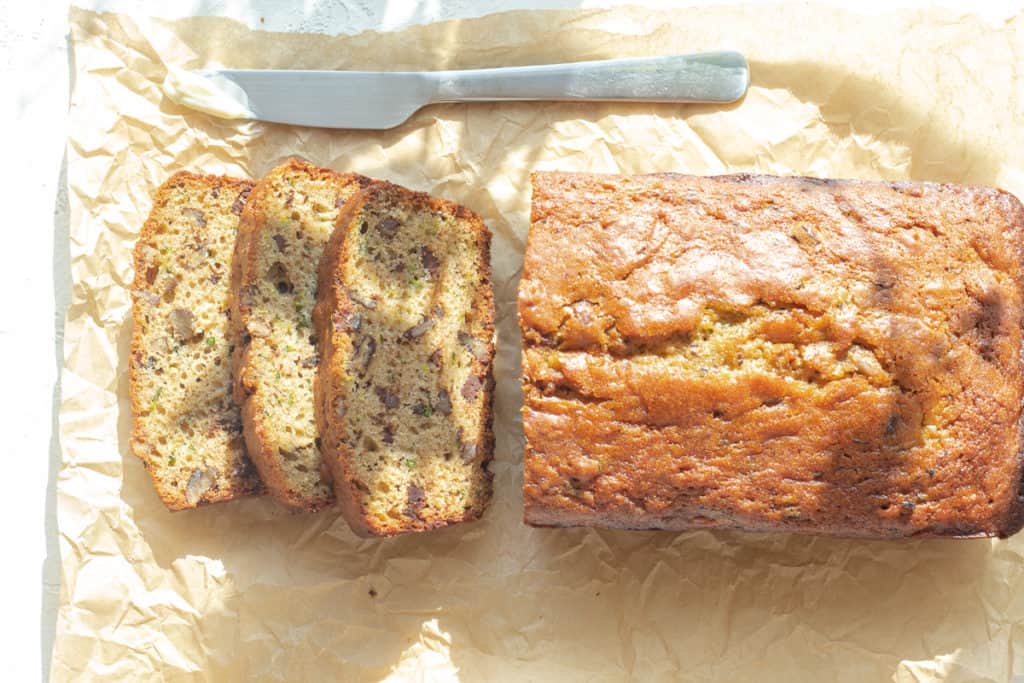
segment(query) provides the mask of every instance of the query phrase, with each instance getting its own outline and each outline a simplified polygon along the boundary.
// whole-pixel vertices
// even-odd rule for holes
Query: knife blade
[[[222,69],[192,72],[170,71],[163,87],[170,98],[184,105],[226,118],[246,118],[280,123],[329,128],[386,129],[400,125],[425,105],[444,102],[528,100],[733,103],[745,94],[750,80],[746,59],[736,51],[707,53],[470,70],[419,72],[398,72]]]

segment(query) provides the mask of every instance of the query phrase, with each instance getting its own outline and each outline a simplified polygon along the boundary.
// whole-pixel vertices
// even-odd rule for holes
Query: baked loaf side
[[[532,221],[519,296],[519,316],[524,337],[525,519],[535,525],[596,525],[629,528],[727,527],[873,537],[1009,535],[1021,528],[1022,278],[1024,212],[1015,197],[994,189],[925,183],[878,183],[755,176],[693,177],[671,175],[630,177],[544,173],[534,175]]]
[[[235,399],[241,407],[245,438],[251,456],[271,496],[288,505],[309,510],[321,509],[334,501],[330,485],[322,476],[313,405],[313,385],[318,359],[311,316],[316,294],[317,267],[325,245],[333,229],[341,205],[369,181],[361,176],[338,173],[294,159],[272,170],[254,186],[243,211],[232,272],[233,329],[237,342],[233,366]]]
[[[319,296],[315,318],[321,344],[321,360],[316,389],[316,404],[324,457],[333,474],[336,494],[343,515],[357,534],[384,536],[420,531],[479,518],[491,496],[491,476],[487,468],[493,452],[492,418],[493,298],[490,285],[489,232],[479,217],[461,206],[383,182],[368,188],[347,205],[321,263]]]
[[[239,410],[231,398],[228,289],[230,261],[242,205],[252,185],[248,181],[180,172],[171,177],[155,193],[153,206],[134,249],[133,324],[129,370],[130,397],[134,421],[130,448],[143,462],[163,503],[173,511],[259,493],[262,485],[247,456],[242,434]]]

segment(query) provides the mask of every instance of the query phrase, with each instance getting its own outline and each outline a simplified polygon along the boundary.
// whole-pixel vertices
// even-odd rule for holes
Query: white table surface
[[[47,680],[59,590],[59,571],[54,484],[60,456],[56,432],[55,402],[59,391],[63,319],[69,296],[67,197],[63,162],[69,85],[66,0],[0,0],[0,148],[8,158],[0,166],[0,185],[6,208],[3,230],[8,237],[0,252],[3,315],[0,319],[0,356],[3,360],[3,390],[0,396],[0,425],[9,466],[0,508],[10,560],[0,563],[0,635],[3,681]],[[387,30],[437,20],[474,16],[511,9],[587,7],[626,3],[618,0],[310,0],[285,2],[274,0],[81,0],[76,4],[98,9],[170,17],[197,14],[230,16],[262,29],[352,34],[367,29]],[[1022,9],[1024,0],[975,3],[973,9],[996,21]],[[921,6],[926,0],[887,0],[872,2],[822,0],[880,11],[897,6]],[[632,0],[632,4],[667,6],[714,4],[736,0]],[[957,0],[943,0],[939,5],[970,6]]]

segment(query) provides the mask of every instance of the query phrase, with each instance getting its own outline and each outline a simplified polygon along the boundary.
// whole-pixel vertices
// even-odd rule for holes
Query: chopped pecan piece
[[[378,225],[379,230],[386,238],[393,238],[397,233],[400,223],[395,217],[389,217],[382,220]]]
[[[194,337],[195,333],[194,327],[195,317],[192,312],[182,308],[176,308],[171,311],[170,318],[172,329],[175,335],[180,341],[184,342],[188,341]]]
[[[424,489],[415,483],[410,483],[407,492],[407,504],[403,513],[409,517],[420,519],[420,512],[426,504],[426,494]]]
[[[437,320],[433,318],[426,318],[404,332],[403,337],[408,340],[413,340],[418,338],[427,332],[437,324]]]
[[[208,224],[204,213],[198,209],[190,207],[182,208],[182,214],[192,218],[195,223],[200,227],[204,227]]]
[[[473,402],[482,387],[482,382],[480,378],[474,375],[469,377],[462,386],[461,393],[467,402]]]
[[[368,370],[376,349],[376,341],[371,337],[363,336],[356,341],[353,348],[352,364],[364,373]]]
[[[399,399],[397,395],[383,387],[376,387],[375,391],[378,397],[389,411],[395,409],[399,406]]]

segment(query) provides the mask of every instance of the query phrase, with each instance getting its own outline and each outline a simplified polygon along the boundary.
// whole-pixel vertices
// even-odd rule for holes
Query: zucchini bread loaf
[[[490,284],[489,232],[479,217],[464,207],[387,183],[376,183],[345,205],[320,265],[318,301],[314,316],[322,353],[315,393],[323,456],[333,475],[337,500],[344,516],[356,534],[385,536],[431,529],[480,517],[491,495],[491,476],[487,468],[493,451],[492,418],[493,297]]]
[[[272,170],[253,187],[242,214],[232,271],[232,323],[237,344],[233,361],[235,399],[241,407],[245,438],[253,461],[271,497],[294,507],[315,511],[334,502],[331,487],[323,477],[313,406],[313,386],[318,360],[311,315],[315,302],[318,264],[343,203],[371,181],[359,175],[341,174],[294,159]]]
[[[871,537],[936,536],[1009,536],[1022,526],[1022,306],[1024,302],[1024,210],[1013,196],[994,189],[925,183],[856,182],[758,176],[692,177],[677,175],[631,177],[542,173],[533,176],[532,222],[518,301],[524,343],[525,517],[533,525],[672,529],[722,527]]]
[[[130,395],[134,419],[131,446],[133,453],[143,461],[164,504],[173,511],[261,492],[261,483],[246,454],[239,411],[230,394],[229,273],[239,216],[251,186],[249,181],[179,172],[156,191],[152,209],[134,249],[133,324],[129,370]]]

